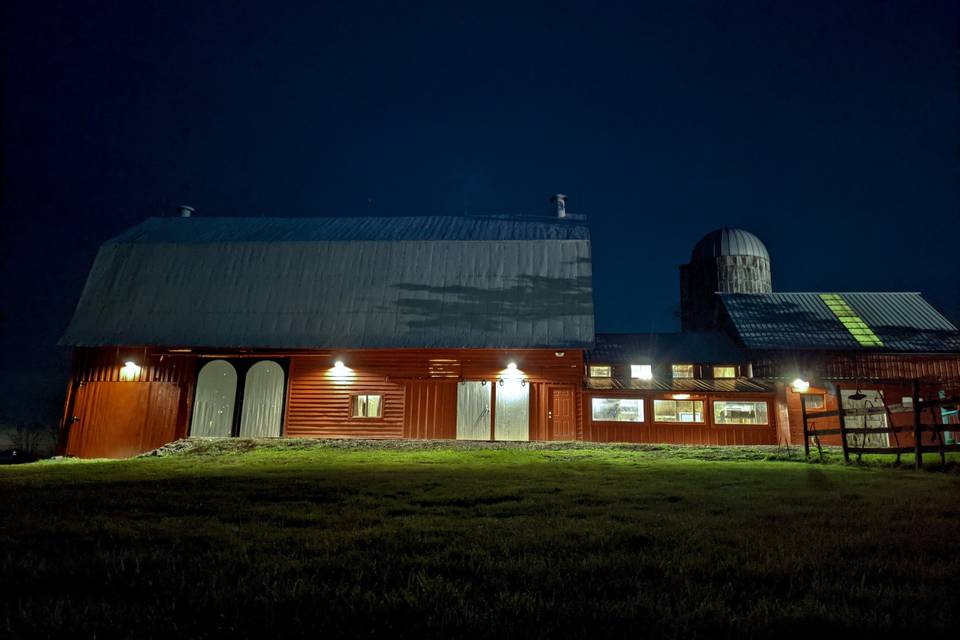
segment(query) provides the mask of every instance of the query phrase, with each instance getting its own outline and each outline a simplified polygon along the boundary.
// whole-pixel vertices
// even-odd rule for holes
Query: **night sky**
[[[2,327],[0,331],[1,421],[54,418],[66,384],[67,351],[57,348],[99,244],[148,216],[173,215],[177,203],[191,204],[200,216],[338,216],[512,213],[546,214],[551,193],[567,192],[569,211],[588,215],[593,237],[596,318],[598,331],[677,331],[678,271],[699,236],[719,226],[740,226],[757,234],[771,251],[775,291],[919,291],[956,323],[960,318],[959,132],[957,39],[960,7],[957,2],[804,2],[548,3],[540,5],[437,3],[312,3],[304,9],[264,2],[38,2],[0,9],[2,22]]]

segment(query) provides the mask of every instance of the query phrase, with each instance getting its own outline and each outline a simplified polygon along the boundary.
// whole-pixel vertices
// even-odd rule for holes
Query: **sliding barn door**
[[[507,380],[496,388],[495,423],[494,440],[515,441],[529,441],[529,385],[517,380]]]
[[[491,384],[487,382],[473,381],[463,381],[458,384],[457,401],[457,439],[468,440],[490,440],[491,412]]]

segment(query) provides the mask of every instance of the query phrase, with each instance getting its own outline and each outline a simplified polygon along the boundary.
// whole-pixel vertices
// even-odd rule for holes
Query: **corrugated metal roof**
[[[705,380],[701,379],[654,379],[650,380],[607,378],[586,378],[586,385],[588,389],[599,390],[630,390],[641,391],[702,393],[715,392],[748,393],[765,393],[774,390],[773,385],[759,380],[746,378]]]
[[[141,345],[271,348],[583,348],[593,346],[592,272],[589,236],[583,224],[502,216],[497,218],[429,217],[421,218],[280,219],[260,218],[153,218],[106,243],[97,256],[72,321],[61,343],[74,346]]]
[[[401,216],[397,217],[293,218],[234,218],[222,217],[150,218],[115,238],[110,242],[129,243],[174,243],[340,241],[410,241],[475,240],[496,241],[519,240],[562,240],[589,239],[589,231],[585,223],[574,220],[524,216]]]
[[[769,261],[770,257],[764,244],[757,236],[746,230],[734,228],[721,228],[708,233],[697,242],[691,254],[691,262],[706,258],[711,258],[723,256],[751,256],[762,257]]]
[[[791,350],[854,350],[912,352],[960,352],[960,331],[917,293],[907,292],[841,293],[842,297],[883,343],[882,347],[862,346],[820,297],[820,293],[719,294],[727,312],[741,341],[748,349]]]
[[[617,363],[635,363],[639,362],[664,363],[728,364],[745,361],[746,357],[741,348],[725,334],[705,332],[673,333],[597,334],[594,348],[584,354],[588,362]]]

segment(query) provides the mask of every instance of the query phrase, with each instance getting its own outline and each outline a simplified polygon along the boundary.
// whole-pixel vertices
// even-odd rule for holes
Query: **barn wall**
[[[635,392],[590,390],[583,393],[581,420],[583,427],[583,440],[601,442],[626,442],[701,445],[761,445],[778,443],[777,431],[778,427],[776,405],[774,394],[712,394],[694,395],[691,399],[705,401],[705,423],[698,424],[657,423],[653,421],[653,399],[670,399],[670,394],[640,393]],[[712,401],[724,399],[758,401],[767,401],[769,425],[717,425],[713,422]],[[593,421],[592,416],[592,398],[644,398],[644,422],[621,422]]]
[[[121,457],[145,452],[186,435],[190,419],[195,371],[195,360],[189,356],[141,348],[137,349],[113,347],[109,348],[79,348],[74,351],[72,375],[68,385],[60,431],[58,453],[81,457]],[[121,370],[125,361],[132,361],[141,367],[135,379],[124,379]]]
[[[583,369],[582,351],[569,351],[559,358],[554,351],[538,350],[371,350],[367,351],[325,351],[291,356],[285,435],[295,437],[456,438],[456,386],[458,379],[495,380],[507,374],[507,363],[514,362],[530,384],[530,439],[548,438],[546,384],[563,383],[579,387]],[[351,397],[359,393],[375,393],[383,395],[383,415],[382,419],[352,418]],[[345,374],[337,373],[333,363],[340,359],[348,370]]]
[[[783,378],[790,380],[800,372],[807,372],[811,378],[841,380],[911,380],[915,378],[953,380],[960,380],[960,356],[929,356],[880,353],[815,353],[805,354],[801,352],[763,352],[753,355],[753,376],[760,378]]]

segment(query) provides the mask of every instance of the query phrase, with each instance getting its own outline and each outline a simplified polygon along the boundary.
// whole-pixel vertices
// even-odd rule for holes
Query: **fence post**
[[[802,423],[804,443],[804,449],[805,457],[809,459],[809,439],[808,420],[804,394],[798,394],[801,402]]]
[[[842,449],[845,463],[850,463],[849,451],[845,421],[845,411],[843,407],[842,392],[838,383],[836,386],[839,423]]]
[[[915,378],[912,382],[913,421],[915,444],[915,470],[919,470],[922,466],[922,441],[921,418],[921,411],[919,393],[919,380]]]

